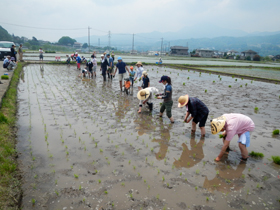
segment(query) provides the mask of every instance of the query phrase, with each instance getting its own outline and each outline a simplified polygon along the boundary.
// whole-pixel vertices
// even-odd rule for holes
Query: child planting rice
[[[229,114],[225,114],[219,117],[212,120],[211,121],[211,128],[212,134],[216,134],[221,131],[225,131],[223,133],[224,138],[223,139],[223,146],[220,153],[216,159],[215,160],[219,162],[226,151],[229,147],[230,142],[235,135],[237,134],[239,138],[238,141],[242,157],[241,160],[246,161],[247,161],[248,155],[247,147],[251,146],[250,145],[250,132],[254,131],[255,126],[254,121],[253,123],[252,119],[247,116],[240,114],[236,113],[233,113]]]
[[[162,76],[159,82],[163,84],[165,86],[164,93],[160,94],[157,94],[157,99],[164,99],[163,103],[160,109],[160,113],[159,116],[162,117],[163,113],[165,110],[166,108],[166,114],[172,123],[174,123],[174,120],[172,116],[172,108],[173,104],[172,95],[172,89],[171,78],[167,76]]]
[[[149,87],[139,91],[137,95],[137,97],[140,101],[139,104],[139,108],[138,113],[141,113],[142,108],[143,104],[147,104],[151,112],[153,108],[153,101],[152,103],[153,95],[153,94],[158,93],[158,89],[157,89],[154,87]]]

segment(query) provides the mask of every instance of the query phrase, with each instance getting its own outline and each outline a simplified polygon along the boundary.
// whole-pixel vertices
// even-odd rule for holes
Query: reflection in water
[[[157,161],[158,160],[163,160],[165,157],[168,150],[168,145],[170,138],[170,134],[169,130],[172,128],[173,124],[171,124],[167,127],[169,128],[163,128],[165,127],[161,126],[160,134],[161,132],[161,139],[156,139],[151,141],[154,142],[158,142],[160,146],[159,152],[155,153]]]
[[[20,77],[23,82],[24,84],[25,82],[25,72],[23,67]]]
[[[134,128],[138,131],[138,135],[141,136],[146,133],[150,132],[156,128],[156,126],[154,126],[154,122],[152,121],[152,117],[150,115],[140,114],[139,114],[135,121],[134,122],[135,126],[136,124],[136,128]]]
[[[114,106],[115,111],[115,115],[118,116],[119,121],[120,119],[124,119],[128,111],[128,107],[130,106],[130,100],[127,98],[121,98],[121,96],[118,100],[117,107]]]
[[[229,165],[217,165],[215,169],[220,172],[211,180],[208,180],[207,175],[204,182],[203,187],[209,190],[210,191],[215,191],[215,190],[223,192],[229,192],[233,186],[234,190],[238,190],[244,187],[245,183],[244,179],[240,179],[245,168],[246,168],[246,164],[245,163],[241,161],[237,167],[238,168],[234,169]]]
[[[40,65],[40,72],[43,79],[44,77],[44,65]]]
[[[190,141],[191,149],[189,150],[187,145],[184,143],[182,144],[183,150],[183,151],[179,160],[177,160],[174,158],[175,160],[173,164],[177,168],[181,167],[190,168],[192,167],[201,161],[204,157],[203,148],[202,149],[204,142],[204,138],[201,138],[199,142],[197,144],[195,140],[195,135],[192,135]]]

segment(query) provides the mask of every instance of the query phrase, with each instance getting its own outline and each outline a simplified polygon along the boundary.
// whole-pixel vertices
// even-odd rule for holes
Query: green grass
[[[5,80],[9,80],[9,76],[7,75],[3,75],[2,74],[1,79]]]
[[[271,157],[274,163],[280,165],[280,156],[273,156]]]
[[[275,135],[279,135],[279,129],[277,129],[272,132],[274,136]],[[1,119],[0,121],[1,123]]]
[[[22,63],[19,62],[16,69],[15,69],[9,86],[4,97],[3,96],[0,112],[0,206],[3,207],[16,208],[19,204],[15,197],[20,194],[20,182],[17,175],[18,173],[17,169],[16,152],[15,147],[16,143],[15,134],[17,106],[17,86],[20,76],[21,71],[23,67]]]
[[[219,134],[219,138],[224,138],[224,135],[223,134]]]
[[[263,153],[251,151],[253,152],[249,153],[249,156],[257,158],[263,158],[264,157]]]

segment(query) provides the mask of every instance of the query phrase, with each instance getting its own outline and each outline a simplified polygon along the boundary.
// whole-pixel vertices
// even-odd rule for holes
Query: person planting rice
[[[133,88],[135,73],[137,73],[133,70],[133,66],[130,66],[129,79],[131,83],[132,88]]]
[[[89,76],[88,74],[89,78],[93,78],[93,71],[92,73],[93,64],[91,60],[89,59],[87,62],[86,67],[87,65],[88,72]]]
[[[118,57],[118,64],[117,62],[114,74],[115,75],[117,71],[118,68],[119,72],[119,77],[120,89],[122,92],[122,81],[124,78],[126,74],[126,70],[129,74],[129,72],[128,68],[125,62],[123,62],[121,57]]]
[[[142,76],[142,82],[143,80],[142,88],[144,89],[150,86],[150,80],[148,76],[148,73],[145,71],[143,71]]]
[[[101,66],[100,71],[102,71],[103,81],[106,81],[106,75],[108,63],[107,58],[106,60],[103,54],[101,54]]]
[[[66,62],[67,66],[70,66],[70,58],[67,54],[66,56]]]
[[[85,76],[86,78],[87,73],[88,75],[88,70],[86,68],[82,70],[78,77],[80,77],[82,74],[84,78]]]
[[[201,101],[197,98],[193,97],[190,97],[187,95],[183,96],[180,96],[178,100],[178,107],[180,108],[185,106],[187,110],[186,117],[185,115],[184,122],[189,123],[192,119],[192,125],[191,134],[195,134],[196,130],[196,126],[199,121],[199,125],[201,132],[201,137],[205,137],[205,125],[208,115],[209,111],[206,105]],[[188,120],[188,118],[191,113],[191,116]]]
[[[247,147],[251,146],[250,145],[250,132],[254,131],[255,125],[251,118],[242,114],[234,113],[230,113],[232,114],[225,114],[219,117],[212,120],[211,121],[211,130],[212,134],[216,134],[221,131],[223,131],[223,146],[220,153],[216,159],[214,160],[216,161],[220,161],[222,157],[225,153],[227,151],[229,151],[229,146],[230,142],[235,135],[237,134],[239,138],[238,141],[239,147],[242,155],[241,160],[246,161],[247,161],[248,155]]]
[[[136,64],[137,69],[137,73],[135,78],[134,81],[138,80],[137,84],[138,88],[138,90],[139,92],[142,88],[142,84],[141,82],[142,78],[142,74],[144,70],[143,66],[141,62],[142,61],[138,61]]]
[[[139,108],[138,113],[141,113],[143,104],[147,104],[150,111],[154,110],[153,109],[153,104],[152,100],[153,98],[153,94],[158,94],[158,89],[154,87],[148,87],[148,88],[141,90],[138,92],[137,97],[140,101],[139,104]]]
[[[125,78],[124,81],[124,88],[126,89],[124,89],[127,95],[128,95],[128,91],[130,88],[131,83],[130,82],[129,78]]]
[[[81,70],[81,66],[80,68],[81,63],[81,59],[79,55],[77,55],[76,60],[77,66],[77,70]]]
[[[172,89],[171,78],[167,76],[162,76],[159,82],[163,84],[165,86],[163,94],[157,94],[157,99],[164,99],[164,100],[160,109],[160,113],[159,116],[162,117],[163,113],[165,110],[166,108],[166,114],[169,119],[170,119],[171,123],[174,123],[174,120],[172,116],[172,108],[173,104],[172,95]]]

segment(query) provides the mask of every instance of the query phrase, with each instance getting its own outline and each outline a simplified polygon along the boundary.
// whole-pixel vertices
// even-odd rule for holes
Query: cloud
[[[243,30],[248,32],[259,31],[275,31],[280,30],[279,14],[280,4],[280,0],[261,1],[263,0],[186,0],[124,0],[120,1],[110,0],[66,0],[50,0],[46,1],[30,0],[14,0],[12,4],[5,5],[5,10],[1,11],[1,25],[11,33],[18,35],[26,36],[30,38],[33,36],[42,39],[57,41],[61,36],[66,35],[73,37],[86,36],[88,26],[92,27],[91,34],[100,35],[105,35],[110,30],[112,34],[117,33],[137,33],[157,31],[164,32],[172,31],[175,32],[187,26],[210,23],[226,28]],[[72,28],[85,28],[81,30],[52,30],[32,29],[9,25],[2,22],[39,27],[67,29]]]

